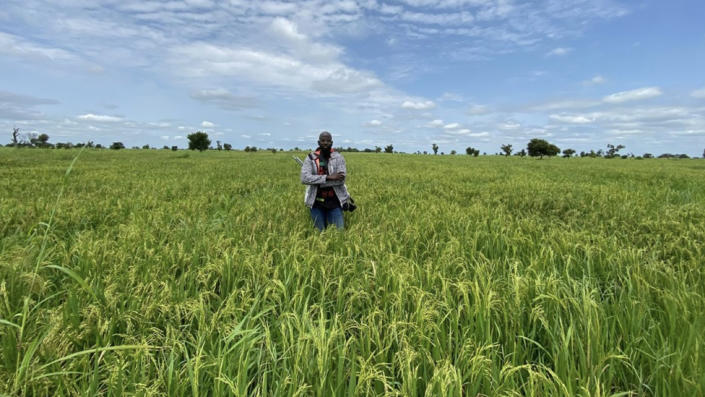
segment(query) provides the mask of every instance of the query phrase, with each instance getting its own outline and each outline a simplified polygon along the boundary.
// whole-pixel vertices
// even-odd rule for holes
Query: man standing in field
[[[315,227],[322,231],[328,226],[333,225],[342,230],[344,226],[342,207],[350,198],[345,184],[346,168],[345,158],[332,148],[332,136],[329,132],[325,131],[319,135],[318,148],[308,155],[301,168],[300,178],[302,183],[308,185],[305,196],[305,204],[309,209]]]

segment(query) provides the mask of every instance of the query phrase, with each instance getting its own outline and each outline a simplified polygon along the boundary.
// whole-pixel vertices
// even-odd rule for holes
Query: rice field
[[[83,395],[388,396],[705,396],[705,160],[537,159],[523,158],[347,153],[348,186],[359,208],[345,215],[346,230],[315,231],[303,202],[304,191],[292,153],[141,150],[31,150],[0,148],[0,394],[15,396]]]

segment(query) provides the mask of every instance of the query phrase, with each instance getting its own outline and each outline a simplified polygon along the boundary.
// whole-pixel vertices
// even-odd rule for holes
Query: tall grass
[[[350,188],[361,209],[346,217],[346,231],[315,232],[303,203],[303,187],[298,181],[298,167],[288,155],[270,153],[137,151],[85,151],[64,178],[77,151],[0,149],[0,393],[19,395],[422,395],[464,396],[487,395],[705,395],[705,271],[703,267],[705,232],[705,190],[701,188],[705,163],[698,160],[523,159],[490,157],[347,154]]]

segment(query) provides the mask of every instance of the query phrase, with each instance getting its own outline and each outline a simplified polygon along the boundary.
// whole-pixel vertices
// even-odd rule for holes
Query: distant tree
[[[19,141],[20,129],[18,128],[13,128],[12,136],[12,140],[11,145],[17,147],[19,143]]]
[[[165,145],[161,148],[164,150],[168,150],[170,149],[168,145]]]
[[[150,149],[150,146],[147,144],[146,144],[142,146],[142,149]]]
[[[478,156],[480,152],[479,149],[476,149],[472,147],[467,147],[466,150],[466,154],[469,155],[476,157]]]
[[[224,150],[228,151],[232,150],[232,145],[228,143],[224,143],[223,146]]]
[[[206,132],[197,131],[197,132],[187,135],[189,142],[189,150],[197,150],[202,151],[207,150],[211,142]]]
[[[703,158],[705,159],[705,149],[704,149],[702,157]]]
[[[86,147],[90,148],[94,148],[95,147],[94,142],[89,140],[89,141],[86,142]]]
[[[222,150],[223,148],[220,141],[218,139],[216,142],[217,144],[216,149],[218,150]]]
[[[123,143],[121,142],[113,142],[110,147],[110,149],[117,150],[124,149],[125,147]]]
[[[141,148],[138,146],[132,146],[131,149],[139,150]]]
[[[177,151],[178,150],[178,146],[174,145],[175,146],[171,146],[171,150],[173,151]]]
[[[437,147],[439,146],[435,143],[432,144],[432,149],[434,153],[435,156],[438,152],[439,147]]]
[[[527,146],[528,154],[533,157],[540,156],[541,159],[544,156],[553,156],[557,155],[561,150],[556,146],[547,142],[546,140],[534,138],[529,143]]]
[[[525,149],[522,149],[522,150],[515,153],[515,156],[525,157],[526,155],[527,154]]]
[[[451,150],[450,154],[452,155],[456,155],[457,151],[456,153],[456,150]]]
[[[30,141],[33,146],[40,147],[48,147],[49,145],[48,143],[49,137],[47,134],[43,133],[37,136],[30,139]]]
[[[384,152],[387,153],[393,153],[393,145],[391,144],[386,146],[385,145]]]
[[[623,145],[618,145],[616,146],[611,144],[607,144],[608,149],[605,155],[605,158],[613,158],[617,156],[619,151],[626,147]]]
[[[506,145],[501,145],[501,150],[504,152],[505,156],[510,156],[512,151],[512,145],[510,144],[504,144]]]
[[[373,150],[377,153],[380,153],[382,149],[381,147],[377,146],[375,146],[375,150]]]
[[[427,151],[423,151],[423,154],[426,155],[429,153]]]
[[[654,158],[653,154],[649,153],[644,153],[643,158],[648,159]]]
[[[277,149],[275,148],[271,148],[270,151],[274,154],[278,153],[277,152]]]
[[[105,147],[101,144],[96,144],[95,147],[97,149],[102,149]]]
[[[572,157],[573,154],[575,154],[575,150],[568,148],[570,149],[564,149],[563,152],[563,157],[566,158]]]

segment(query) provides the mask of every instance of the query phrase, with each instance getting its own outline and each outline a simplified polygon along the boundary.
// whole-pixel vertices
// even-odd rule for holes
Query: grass
[[[133,151],[82,151],[72,150],[22,150],[0,148],[0,393],[11,395],[406,395],[474,396],[479,395],[705,395],[705,268],[705,196],[702,160],[536,159],[346,153],[349,187],[360,208],[346,217],[346,231],[315,232],[303,203],[303,187],[298,180],[298,167],[287,153]]]

